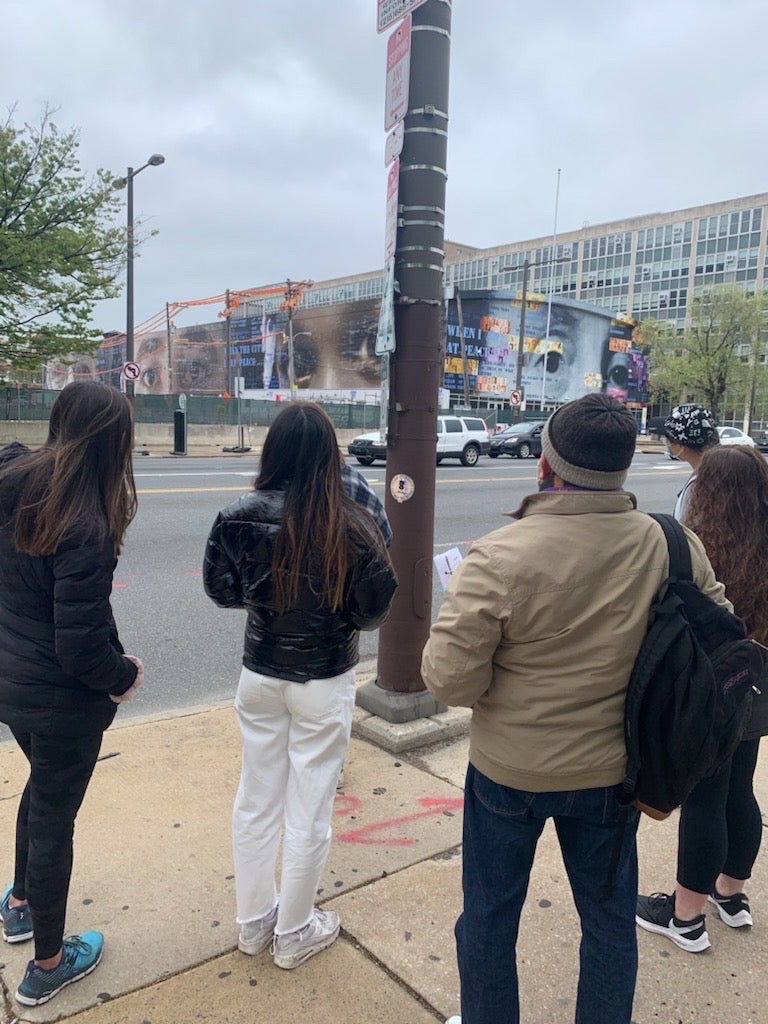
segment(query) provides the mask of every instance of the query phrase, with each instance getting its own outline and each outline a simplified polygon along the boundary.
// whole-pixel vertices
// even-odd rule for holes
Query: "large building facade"
[[[768,193],[761,194],[664,213],[654,213],[559,233],[553,243],[552,235],[483,249],[447,242],[445,256],[445,280],[446,288],[503,290],[515,293],[522,291],[524,262],[529,261],[528,291],[562,296],[638,319],[663,318],[683,327],[692,297],[708,286],[730,284],[751,292],[764,290],[768,281]],[[302,298],[301,309],[382,296],[383,274],[379,271],[319,283]]]
[[[445,386],[459,402],[468,394],[490,402],[507,400],[515,381],[543,408],[591,390],[626,390],[627,402],[641,407],[647,400],[647,353],[636,345],[630,326],[647,318],[662,319],[683,328],[694,297],[710,286],[733,285],[749,293],[765,289],[768,276],[768,192],[692,208],[635,217],[485,249],[445,242],[446,345]],[[228,337],[221,315],[215,322],[177,329],[168,317],[168,329],[137,334],[135,353],[142,370],[136,392],[212,394],[231,393],[236,378],[250,391],[278,391],[288,387],[288,334],[294,335],[294,382],[304,392],[336,391],[364,401],[379,388],[379,360],[375,353],[379,306],[385,282],[382,270],[317,283],[304,291],[289,324],[280,287],[266,287],[269,296],[242,301],[232,312]],[[125,355],[124,335],[114,333],[85,367],[70,363],[49,368],[52,387],[87,373],[118,384]],[[525,337],[519,345],[520,299],[524,289],[528,297]],[[573,322],[571,333],[556,327]],[[519,372],[517,350],[524,352]],[[461,323],[460,300],[467,320]]]

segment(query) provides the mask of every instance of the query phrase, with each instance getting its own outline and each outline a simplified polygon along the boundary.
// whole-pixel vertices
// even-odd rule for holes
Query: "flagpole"
[[[544,353],[542,367],[542,382],[540,407],[542,418],[544,408],[547,365],[549,350],[549,337],[551,321],[552,292],[554,268],[556,264],[556,244],[558,212],[561,169],[557,168],[557,177],[553,230],[548,281],[548,295]]]

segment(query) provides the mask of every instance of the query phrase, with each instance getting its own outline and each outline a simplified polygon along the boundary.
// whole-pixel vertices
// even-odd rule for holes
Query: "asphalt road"
[[[233,697],[240,666],[244,612],[216,608],[202,591],[201,566],[206,536],[218,510],[249,488],[257,465],[255,457],[176,459],[148,457],[136,459],[135,468],[140,510],[130,529],[114,580],[113,607],[125,650],[140,656],[145,662],[146,684],[138,696],[121,710],[121,717],[143,715],[204,704]],[[472,469],[450,462],[437,467],[435,553],[457,545],[464,555],[473,539],[508,522],[501,514],[516,507],[522,498],[536,489],[537,460],[483,459]],[[671,511],[676,495],[688,474],[688,467],[658,455],[637,455],[627,485],[637,496],[640,507],[650,511]],[[383,498],[385,466],[378,463],[362,471]],[[361,635],[361,659],[375,659],[377,633]],[[436,581],[433,614],[439,609],[441,592]]]

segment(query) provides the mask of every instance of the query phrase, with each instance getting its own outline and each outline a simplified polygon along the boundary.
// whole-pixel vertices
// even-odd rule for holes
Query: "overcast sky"
[[[375,0],[7,0],[3,3],[2,107],[17,103],[16,121],[35,121],[45,103],[58,108],[57,124],[80,129],[82,169],[108,168],[120,176],[156,151],[166,155],[165,166],[147,169],[135,181],[135,215],[159,233],[145,243],[135,271],[137,324],[171,302],[293,278],[321,280],[382,267],[385,210],[384,113],[386,36],[377,33]],[[768,81],[763,48],[768,32],[768,2],[760,0],[453,0],[446,237],[485,247],[550,234],[553,228],[557,169],[561,168],[558,230],[742,196],[768,190]],[[124,329],[124,300],[100,306],[98,328]],[[215,310],[203,309],[191,321],[215,320]]]

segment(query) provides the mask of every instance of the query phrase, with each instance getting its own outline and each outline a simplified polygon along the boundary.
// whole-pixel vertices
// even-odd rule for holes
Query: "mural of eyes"
[[[614,352],[610,354],[607,365],[604,372],[603,385],[606,394],[621,400],[626,400],[629,386],[629,356],[625,353]]]

